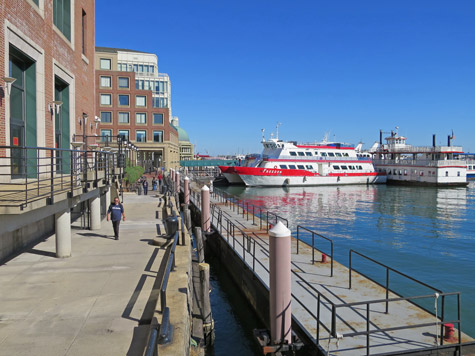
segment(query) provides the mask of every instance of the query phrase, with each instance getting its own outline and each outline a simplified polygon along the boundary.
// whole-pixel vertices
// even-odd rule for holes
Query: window
[[[157,108],[167,108],[168,106],[168,99],[166,98],[153,98],[153,107]]]
[[[110,88],[111,86],[111,77],[109,76],[100,76],[100,87]]]
[[[111,68],[111,59],[101,58],[100,59],[100,69],[106,70],[110,70]]]
[[[337,165],[333,165],[333,169],[335,170],[339,170],[341,168]]]
[[[294,165],[289,165],[289,169],[296,169],[296,166]]]
[[[150,85],[150,81],[146,80],[145,82],[144,80],[144,90],[150,90],[152,89]]]
[[[119,112],[118,115],[118,123],[120,123],[124,124],[124,123],[128,124],[129,122],[129,112]]]
[[[143,72],[143,66],[144,65],[140,64],[138,66],[138,72]]]
[[[283,169],[287,169],[287,166],[285,165],[280,165],[280,168]]]
[[[324,157],[326,157],[327,156],[326,152],[321,152],[321,156]]]
[[[121,88],[129,88],[129,78],[127,77],[119,77],[118,80],[118,87]]]
[[[328,154],[329,157],[334,157],[335,156],[334,153],[330,152]]]
[[[297,165],[297,168],[300,169],[305,169],[304,165]]]
[[[343,153],[344,158],[345,157],[349,157],[349,154],[347,153]]]
[[[86,13],[83,8],[82,11],[82,54],[86,55]]]
[[[350,171],[351,170],[355,170],[355,166],[349,166]]]
[[[362,170],[363,169],[361,165],[357,166],[358,171],[359,170]]]
[[[112,123],[112,113],[110,112],[102,112],[100,113],[101,123]]]
[[[346,170],[349,168],[345,165],[343,165],[342,164],[341,169]]]
[[[306,151],[305,154],[307,156],[312,156],[312,152],[308,151]]]
[[[119,135],[122,139],[129,140],[129,130],[120,130],[118,131]]]
[[[137,130],[136,133],[136,142],[146,142],[146,131],[144,130]]]
[[[298,156],[305,156],[304,152],[299,151],[298,154]]]
[[[445,171],[445,176],[448,177],[449,173],[448,175],[448,171]]]
[[[145,107],[146,105],[146,96],[136,96],[136,107]]]
[[[157,143],[163,142],[163,131],[153,131],[153,142],[159,142]]]
[[[111,129],[101,129],[101,141],[104,142],[109,142],[111,141],[112,131]]]
[[[460,177],[460,171],[457,171],[457,176]]]
[[[342,157],[341,153],[337,152],[334,154],[338,157]]]
[[[153,124],[163,125],[163,114],[159,113],[153,113]]]
[[[290,151],[289,154],[290,152],[290,156],[297,156],[296,152]]]
[[[53,0],[53,20],[54,24],[66,38],[70,41],[71,39],[71,7],[70,0]]]
[[[313,167],[312,165],[306,165],[306,169],[310,170],[314,168]]]
[[[129,106],[129,95],[118,95],[119,102],[119,106]]]
[[[110,106],[111,104],[111,94],[101,94],[100,97],[100,104],[103,106]]]
[[[34,3],[38,6],[39,6],[39,0],[33,0]]]
[[[136,113],[136,123],[139,124],[146,124],[146,113]]]

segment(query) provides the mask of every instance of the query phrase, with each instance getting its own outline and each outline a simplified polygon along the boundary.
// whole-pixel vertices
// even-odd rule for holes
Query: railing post
[[[54,151],[51,151],[50,168],[51,172],[50,183],[50,204],[54,204],[54,168],[53,170],[54,164]],[[26,171],[26,167],[25,169],[25,173],[27,176]],[[26,164],[26,160],[25,158],[25,162]],[[28,189],[25,190],[28,191]]]
[[[351,281],[352,275],[352,251],[350,248],[349,253],[349,289],[353,288],[352,287],[352,279]],[[333,261],[333,258],[332,259]]]
[[[389,300],[388,302],[389,296],[389,268],[386,268],[386,304],[386,309],[385,313],[388,314],[389,308]]]
[[[444,343],[444,327],[445,309],[445,295],[442,295],[441,308],[441,330],[440,335],[441,333],[440,342],[441,347]]]
[[[312,264],[316,263],[315,262],[315,249],[314,242],[315,236],[313,235],[315,235],[312,231]]]
[[[201,225],[203,233],[209,232],[210,230],[210,193],[209,188],[205,185],[201,190]]]
[[[336,308],[334,304],[332,304],[331,328],[331,333],[332,337],[336,337]]]
[[[320,293],[318,293],[317,300],[317,319],[316,336],[316,343],[318,346],[319,342],[319,337],[320,331],[319,333],[320,325],[320,301],[321,297]]]
[[[284,343],[291,344],[291,316],[292,318],[291,308],[291,232],[279,221],[274,228],[269,231],[269,258],[270,302],[271,344],[276,345]]]
[[[367,355],[370,355],[370,316],[370,305],[371,304],[367,303],[366,319],[366,330],[367,334],[366,335],[367,351]]]

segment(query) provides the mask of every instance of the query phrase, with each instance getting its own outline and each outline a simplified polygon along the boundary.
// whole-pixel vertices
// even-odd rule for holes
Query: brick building
[[[87,115],[93,117],[95,112],[94,89],[94,52],[95,44],[94,21],[94,0],[2,0],[0,7],[0,91],[0,145],[71,148],[72,135],[77,131],[82,133],[82,118]],[[85,133],[92,134],[95,128],[88,125]],[[10,178],[6,175],[2,175],[2,182]],[[12,157],[12,165],[14,168],[16,163]]]
[[[169,76],[158,72],[157,58],[155,54],[131,50],[102,47],[96,47],[96,115],[101,119],[99,127],[102,142],[115,141],[114,137],[121,136],[138,147],[138,163],[146,168],[156,167],[175,168],[179,166],[179,154],[178,131],[171,124],[171,94]]]

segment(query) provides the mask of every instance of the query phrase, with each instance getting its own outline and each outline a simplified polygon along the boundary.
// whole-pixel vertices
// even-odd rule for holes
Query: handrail
[[[391,290],[389,287],[389,273],[390,271],[419,284],[438,293],[443,293],[442,291],[436,288],[414,278],[406,274],[386,265],[367,256],[352,249],[349,249],[349,289],[353,288],[352,287],[352,271],[354,270],[370,280],[374,280],[372,278],[365,274],[353,268],[352,259],[352,254],[355,254],[361,257],[386,269],[386,281],[384,286],[386,293],[386,308],[385,313],[387,314],[389,311],[389,302],[387,301],[389,298],[389,293]]]
[[[312,248],[312,265],[315,261],[315,236],[321,238],[330,242],[331,246],[330,259],[331,257],[331,272],[330,276],[333,277],[334,265],[333,240],[317,233],[314,231],[304,227],[302,225],[298,225],[297,228],[297,237],[296,235],[297,243],[297,254],[299,254],[299,241],[301,241]],[[312,235],[312,244],[311,246],[303,240],[302,241],[299,237],[300,228],[301,229],[311,233]],[[319,250],[317,250],[321,252],[323,251]]]

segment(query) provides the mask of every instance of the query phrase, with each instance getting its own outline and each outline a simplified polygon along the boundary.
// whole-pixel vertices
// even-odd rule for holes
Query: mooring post
[[[209,232],[210,230],[210,193],[209,189],[205,184],[201,190],[201,226],[203,233]]]
[[[212,317],[210,301],[209,275],[209,265],[206,263],[200,263],[199,266],[200,278],[201,292],[202,310],[202,314],[205,343],[207,345],[212,345],[214,342],[214,323]]]
[[[180,174],[177,170],[175,177],[176,185],[176,189],[177,193],[180,193],[180,187],[181,189],[180,185],[181,181],[180,183]]]
[[[56,250],[56,257],[61,258],[71,257],[71,224],[70,209],[55,214],[55,218]]]
[[[197,227],[195,228],[196,246],[198,257],[198,263],[204,263],[205,260],[204,255],[204,244],[203,239],[202,232],[201,228]]]
[[[270,314],[271,336],[271,343],[275,345],[284,343],[291,344],[291,243],[291,232],[280,220],[269,232],[269,250],[270,254],[269,258],[270,274]]]
[[[191,212],[187,205],[186,207],[185,205],[185,213],[184,211],[185,218],[185,222],[187,230],[190,231],[192,226],[191,216]]]
[[[189,181],[190,181],[188,177],[186,176],[185,175],[184,182],[184,203],[187,207],[189,204],[190,200]]]

